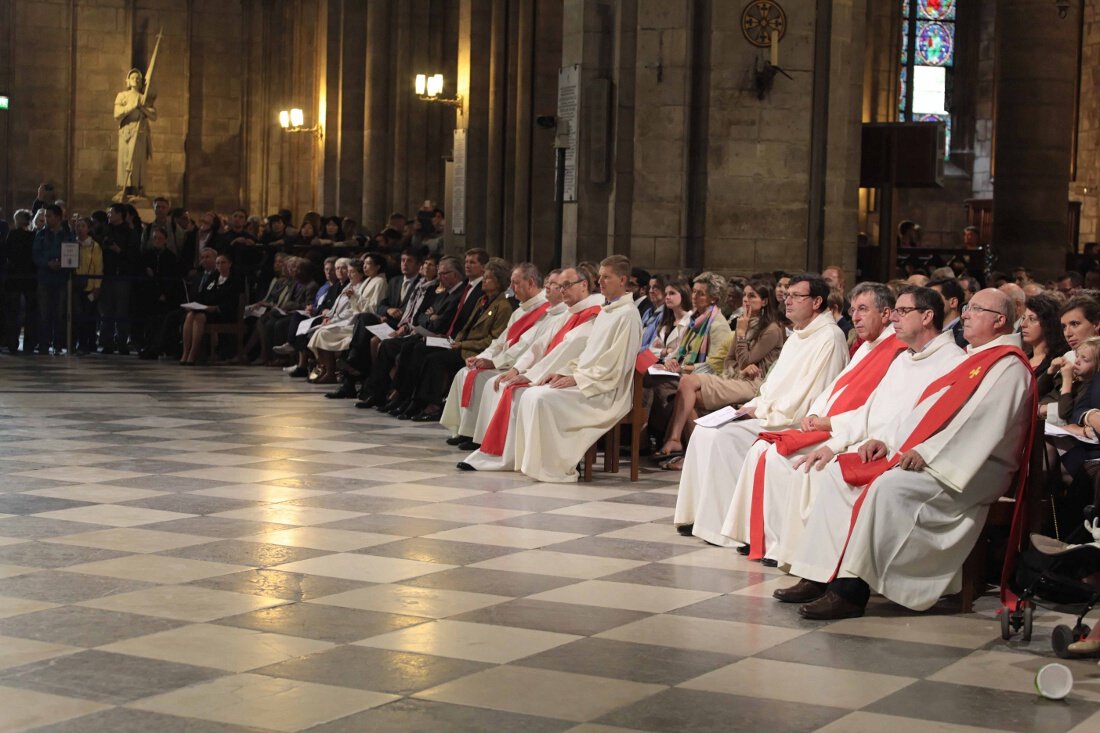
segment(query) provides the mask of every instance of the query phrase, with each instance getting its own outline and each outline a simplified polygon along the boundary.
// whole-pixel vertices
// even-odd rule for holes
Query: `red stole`
[[[550,302],[545,302],[518,319],[507,329],[506,342],[509,347],[513,346],[527,330],[534,326],[551,307]],[[476,375],[485,369],[469,369],[465,377],[461,394],[461,408],[468,408],[471,401],[476,379]]]
[[[828,407],[825,416],[829,417],[851,411],[863,405],[885,375],[895,358],[908,347],[895,335],[891,335],[873,348],[860,362],[837,379],[830,393],[830,397],[838,395]],[[758,460],[753,483],[750,513],[750,560],[762,559],[765,553],[764,510],[765,454],[761,454]],[[800,450],[825,441],[830,437],[829,431],[802,431],[795,428],[782,431],[764,432],[759,435],[758,440],[775,444],[780,455],[788,456]]]
[[[513,383],[505,387],[500,401],[487,428],[479,450],[487,455],[502,456],[510,422],[510,414],[515,391],[530,386]],[[549,342],[546,352],[548,354],[561,343],[568,332],[594,318],[601,312],[603,306],[593,306],[572,315]]]
[[[903,454],[924,442],[943,429],[974,394],[993,365],[1003,357],[1016,357],[1031,374],[1031,368],[1026,356],[1018,347],[1005,345],[990,348],[971,355],[954,369],[929,385],[918,402],[922,402],[940,390],[947,388],[914,429],[894,456],[863,463],[857,453],[844,453],[838,459],[844,480],[850,485],[863,488],[853,507],[847,535],[833,578],[839,570],[858,516],[871,486],[878,477],[895,466]],[[1016,598],[1006,586],[1022,542],[1025,519],[1025,493],[1035,421],[1030,418],[1026,439],[1021,451],[1021,463],[1016,477],[1015,506],[1002,576],[1001,598],[1005,602]],[[1036,415],[1038,401],[1035,382],[1033,378],[1030,382],[1030,415]]]
[[[508,328],[506,337],[508,347],[513,346],[527,330],[534,326],[551,307],[550,302],[546,302],[519,318]]]
[[[562,342],[568,332],[580,325],[596,317],[603,308],[597,305],[588,308],[571,315],[563,326],[552,338],[548,345],[545,353],[548,354]]]

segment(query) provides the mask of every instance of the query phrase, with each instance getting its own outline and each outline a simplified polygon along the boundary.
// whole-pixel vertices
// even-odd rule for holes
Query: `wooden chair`
[[[641,436],[646,422],[646,411],[643,405],[643,375],[634,372],[631,408],[623,418],[602,437],[604,444],[604,455],[603,468],[604,472],[618,473],[620,461],[620,444],[621,428],[628,425],[630,432],[631,481],[639,481]],[[584,463],[583,480],[587,482],[592,481],[598,441],[590,447],[585,456]]]
[[[236,342],[236,355],[244,354],[245,331],[244,310],[248,300],[248,295],[246,291],[240,295],[238,305],[236,321],[229,323],[219,323],[207,324],[205,331],[209,338],[210,349],[209,360],[213,363],[217,360],[219,336],[225,334],[232,335]]]
[[[1016,497],[1006,495],[991,506],[981,535],[962,567],[962,589],[959,595],[960,610],[963,614],[972,612],[974,601],[983,594],[988,587],[994,569],[989,567],[990,560],[1004,555],[999,552],[993,552],[994,546],[1007,536],[1010,530],[1015,507]],[[1041,522],[1042,510],[1049,501],[1047,478],[1050,471],[1058,471],[1058,466],[1051,467],[1046,465],[1044,424],[1041,420],[1036,423],[1031,450],[1028,479],[1025,491],[1028,504],[1029,531],[1037,528]],[[1000,577],[1000,565],[995,570],[996,577]]]

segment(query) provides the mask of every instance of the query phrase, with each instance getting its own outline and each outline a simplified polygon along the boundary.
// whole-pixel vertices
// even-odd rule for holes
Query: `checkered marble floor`
[[[599,474],[594,484],[541,485],[516,474],[462,474],[439,426],[402,422],[320,397],[321,389],[287,379],[275,370],[234,368],[189,369],[126,358],[0,358],[0,731],[188,733],[262,731],[768,731],[1042,731],[1083,733],[1100,731],[1100,670],[1094,660],[1070,662],[1078,684],[1064,703],[1038,699],[1031,684],[1035,669],[1052,660],[1048,630],[1065,617],[1043,612],[1032,643],[1001,642],[991,597],[973,615],[953,615],[948,604],[921,615],[874,600],[865,618],[827,624],[807,622],[768,596],[790,580],[737,555],[676,534],[670,524],[676,489],[673,475],[654,470],[633,484],[622,475]]]

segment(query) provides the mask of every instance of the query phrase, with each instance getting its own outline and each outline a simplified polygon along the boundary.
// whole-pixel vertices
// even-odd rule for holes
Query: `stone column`
[[[1062,254],[1067,249],[1067,202],[1071,159],[1076,71],[1077,28],[1079,8],[1074,3],[1068,18],[1060,20],[1053,3],[1043,0],[999,0],[997,4],[997,49],[993,187],[993,243],[999,255],[999,269],[1025,265],[1045,277],[1063,268]]]
[[[465,214],[466,224],[464,235],[449,235],[459,248],[480,247],[486,243],[486,192],[485,183],[488,173],[488,149],[490,106],[490,62],[492,7],[492,0],[461,0],[459,10],[459,36],[456,86],[463,103],[462,113],[456,118],[456,124],[466,130],[467,157]]]
[[[390,41],[391,37],[389,4],[384,2],[370,2],[367,7],[365,77],[370,80],[364,99],[363,158],[362,177],[363,183],[361,223],[374,233],[385,225],[389,211],[387,162],[390,145]]]

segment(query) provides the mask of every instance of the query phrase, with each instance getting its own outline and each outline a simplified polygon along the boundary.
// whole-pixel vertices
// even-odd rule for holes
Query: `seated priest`
[[[538,268],[529,262],[516,266],[511,275],[511,289],[520,305],[513,311],[506,328],[488,347],[478,354],[469,358],[453,379],[440,421],[451,433],[447,444],[461,446],[471,444],[464,449],[471,450],[476,447],[471,443],[482,393],[489,381],[513,366],[516,361],[566,308],[562,303],[559,285],[561,270],[555,270],[548,275],[544,290]]]
[[[600,262],[599,285],[606,302],[592,324],[592,330],[584,350],[576,359],[543,378],[540,385],[529,390],[521,402],[516,416],[515,455],[516,465],[525,475],[543,482],[575,482],[578,476],[576,467],[591,445],[606,432],[615,427],[632,406],[635,365],[641,341],[641,322],[638,310],[626,289],[631,272],[630,261],[622,255],[613,255]]]
[[[1035,383],[1018,335],[1013,332],[1015,306],[1005,293],[987,288],[974,296],[962,315],[968,348],[966,358],[931,382],[901,419],[879,426],[879,433],[820,469],[807,472],[817,497],[798,546],[793,553],[790,572],[803,580],[774,594],[779,601],[801,603],[800,614],[808,619],[832,619],[862,616],[871,591],[918,612],[930,608],[944,594],[959,591],[962,566],[981,533],[990,507],[1016,483],[1017,498],[1022,500],[1036,406]],[[1013,562],[1020,538],[1022,514],[1017,511],[1008,546],[1006,566]]]
[[[814,485],[806,475],[810,467],[823,467],[836,452],[841,452],[903,418],[929,383],[955,366],[965,355],[954,343],[953,335],[941,333],[946,311],[941,297],[929,288],[910,286],[903,289],[890,316],[895,338],[888,339],[846,373],[844,392],[851,392],[850,398],[843,393],[822,411],[816,411],[804,420],[806,430],[764,434],[749,456],[760,458],[747,460],[738,477],[735,499],[721,531],[729,538],[761,547],[752,557],[760,555],[781,565],[790,565],[793,548],[798,547],[807,518],[813,510]],[[863,296],[857,294],[852,300],[853,326],[866,333],[859,308],[866,304]]]
[[[495,378],[482,393],[471,441],[479,446],[456,466],[463,471],[483,470],[512,471],[515,466],[515,419],[519,404],[531,385],[537,384],[581,355],[585,348],[595,318],[601,311],[605,298],[594,292],[597,276],[596,268],[588,262],[561,271],[560,282],[561,297],[567,308],[531,345],[508,370]]]
[[[678,526],[692,525],[692,534],[712,544],[730,546],[736,543],[721,534],[721,526],[733,497],[733,480],[738,474],[749,450],[761,432],[795,427],[808,412],[814,400],[840,372],[848,362],[848,351],[844,336],[826,307],[830,288],[818,274],[802,274],[791,278],[785,294],[786,315],[793,328],[768,376],[760,387],[758,395],[741,408],[746,418],[717,427],[696,430],[685,454],[674,518]]]

